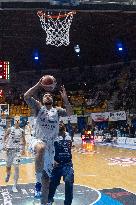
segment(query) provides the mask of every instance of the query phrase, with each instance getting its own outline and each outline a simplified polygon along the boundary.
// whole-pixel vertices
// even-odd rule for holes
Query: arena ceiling
[[[90,65],[88,66],[97,65],[115,63],[119,61],[122,61],[122,57],[117,54],[115,50],[115,42],[120,39],[125,45],[127,49],[127,55],[124,56],[123,60],[136,60],[136,15],[135,11],[117,10],[113,12],[109,10],[107,11],[99,11],[95,10],[91,11],[86,10],[78,11],[74,17],[70,30],[70,45],[66,47],[64,46],[57,48],[53,46],[47,46],[45,42],[46,37],[46,33],[41,27],[37,14],[38,8],[21,9],[11,8],[9,9],[0,9],[0,41],[1,45],[0,54],[1,59],[7,60],[11,62],[14,71],[21,71],[44,70],[51,68],[54,69],[62,70],[65,68],[80,67],[80,71],[84,65]],[[40,57],[38,64],[34,62],[32,54],[35,49],[38,49]],[[78,58],[74,51],[74,47],[76,44],[80,44],[81,53]]]
[[[39,1],[35,0],[2,0],[1,2],[27,2],[27,3],[30,2],[42,2],[46,3],[45,2],[51,5],[81,5],[85,4],[83,5],[88,4],[114,4],[129,5],[134,5],[136,4],[136,0],[37,0]]]

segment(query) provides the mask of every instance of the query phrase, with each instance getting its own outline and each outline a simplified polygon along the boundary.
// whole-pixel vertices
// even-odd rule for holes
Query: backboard
[[[58,5],[56,4],[67,5],[65,4],[70,5],[74,5],[89,4],[109,4],[107,3],[113,4],[111,3],[115,4],[134,5],[136,4],[136,0],[39,0],[38,2],[43,2],[48,3],[52,5]],[[32,2],[33,2],[33,3],[38,1],[36,0],[3,0],[0,2],[16,2],[20,3],[27,2],[27,3]]]
[[[2,0],[0,3],[0,8],[3,9],[26,9],[38,8],[55,9],[74,10],[72,9],[79,10],[89,10],[87,11],[94,10],[136,10],[136,0],[37,0]]]

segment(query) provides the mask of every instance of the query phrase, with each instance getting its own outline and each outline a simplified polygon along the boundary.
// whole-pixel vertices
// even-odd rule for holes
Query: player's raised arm
[[[61,86],[61,90],[60,93],[65,105],[67,114],[69,116],[73,114],[73,112],[71,104],[69,103],[66,91],[64,86],[65,85]]]
[[[40,102],[32,97],[36,91],[37,89],[38,91],[38,88],[42,87],[41,82],[42,79],[40,79],[38,83],[37,83],[27,91],[26,92],[24,95],[24,100],[26,101],[27,105],[31,107],[35,112],[35,115],[37,113],[41,106],[42,106]]]
[[[38,83],[37,83],[27,91],[26,92],[24,95],[24,99],[26,100],[34,95],[35,91],[40,87],[43,86],[41,84],[41,80],[43,79],[40,79]]]

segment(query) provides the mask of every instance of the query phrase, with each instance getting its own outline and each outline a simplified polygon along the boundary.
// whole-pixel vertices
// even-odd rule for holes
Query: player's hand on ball
[[[42,77],[39,82],[40,82],[41,86],[47,91],[53,91],[56,86],[57,83],[55,78],[53,76],[49,75],[46,75]]]

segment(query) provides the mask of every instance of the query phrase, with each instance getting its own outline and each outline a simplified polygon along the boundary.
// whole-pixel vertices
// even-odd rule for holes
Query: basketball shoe
[[[37,182],[35,186],[35,192],[34,197],[36,198],[40,198],[41,196],[41,188],[42,186],[40,182]]]

